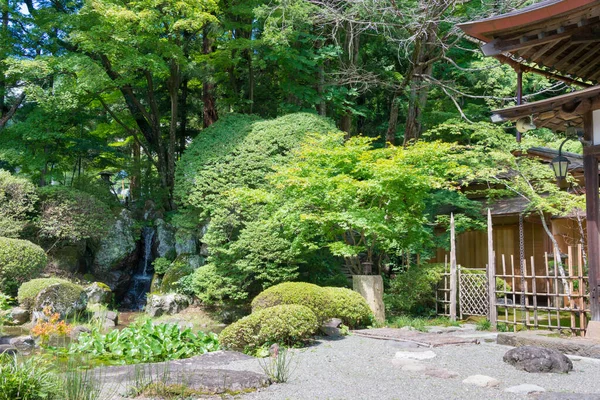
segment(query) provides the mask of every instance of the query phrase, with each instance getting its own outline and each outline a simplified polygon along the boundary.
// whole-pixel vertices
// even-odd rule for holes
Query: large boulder
[[[198,246],[197,245],[198,241],[197,237],[193,233],[183,230],[179,230],[175,237],[175,243],[176,255],[178,256],[182,255],[197,254],[198,250]]]
[[[56,269],[73,273],[80,269],[83,260],[85,256],[86,246],[85,241],[81,241],[76,244],[70,244],[53,248],[48,255],[49,261],[49,265]]]
[[[108,233],[100,242],[99,247],[94,260],[93,267],[93,273],[98,276],[102,276],[116,268],[126,260],[136,249],[136,239],[134,235],[134,221],[129,210],[123,210],[118,217]]]
[[[555,350],[551,349],[533,346],[523,346],[509,350],[503,357],[504,362],[512,365],[519,369],[527,372],[538,373],[542,372],[547,373],[567,373],[573,369],[573,364],[569,358]]]
[[[112,292],[109,286],[101,282],[95,282],[85,288],[86,293],[88,298],[88,304],[109,304],[112,300]]]
[[[56,283],[41,290],[35,299],[33,309],[34,313],[38,313],[43,312],[47,307],[52,312],[60,314],[61,318],[66,318],[71,316],[86,309],[88,299],[84,288],[78,285],[71,283]]]
[[[176,249],[175,232],[173,227],[162,219],[160,218],[155,220],[156,236],[156,252],[158,257],[162,257],[167,258],[171,260],[175,257],[176,253]]]
[[[157,317],[165,314],[168,315],[172,315],[178,313],[188,307],[191,303],[191,299],[187,296],[179,294],[171,293],[169,294],[150,294],[147,298],[146,313],[152,317]]]
[[[10,316],[14,325],[22,325],[28,322],[29,322],[31,315],[29,310],[19,307],[15,307],[10,310]]]

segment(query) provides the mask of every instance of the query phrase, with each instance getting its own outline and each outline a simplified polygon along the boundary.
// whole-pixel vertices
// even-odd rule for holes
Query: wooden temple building
[[[586,225],[590,302],[591,313],[587,331],[588,336],[600,338],[600,294],[599,175],[598,160],[600,156],[600,0],[546,0],[513,12],[459,25],[465,33],[481,42],[484,55],[493,57],[513,67],[518,75],[517,105],[493,112],[493,121],[517,121],[523,118],[532,118],[536,127],[545,127],[558,132],[567,132],[567,128],[583,131],[583,172],[586,190]],[[527,103],[522,103],[522,73],[538,73],[550,79],[562,81],[578,89],[572,92],[544,100]]]

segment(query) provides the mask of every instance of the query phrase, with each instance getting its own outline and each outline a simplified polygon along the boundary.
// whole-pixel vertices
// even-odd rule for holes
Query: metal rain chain
[[[525,308],[525,258],[524,239],[523,216],[523,214],[519,214],[519,249],[520,253],[519,253],[521,281],[521,285],[522,295],[520,301],[522,307]]]

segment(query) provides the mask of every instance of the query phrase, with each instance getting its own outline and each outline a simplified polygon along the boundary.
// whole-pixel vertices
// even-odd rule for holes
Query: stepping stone
[[[537,400],[600,400],[600,394],[573,393],[564,393],[548,392],[543,393],[533,394],[531,397]]]
[[[404,359],[394,358],[393,360],[392,358],[392,363],[394,366],[403,367],[409,365],[416,365],[420,363],[416,360],[412,359]]]
[[[432,359],[436,357],[436,354],[432,351],[426,351],[418,352],[400,351],[396,352],[395,357],[397,359],[401,359],[422,360],[427,360]]]
[[[512,386],[504,390],[506,392],[520,394],[527,394],[544,392],[547,391],[543,388],[539,386],[532,384],[520,384],[522,385]]]
[[[459,375],[458,373],[444,369],[431,369],[424,371],[424,374],[433,377],[444,379],[448,379],[458,377]]]
[[[402,371],[415,372],[422,372],[427,370],[429,366],[425,365],[416,363],[414,364],[409,364],[405,365],[402,367]]]
[[[461,381],[466,384],[482,387],[496,387],[501,383],[496,379],[488,376],[482,375],[472,375]]]

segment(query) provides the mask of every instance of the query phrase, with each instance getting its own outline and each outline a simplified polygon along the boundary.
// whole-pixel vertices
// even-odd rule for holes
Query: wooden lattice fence
[[[589,308],[588,278],[584,266],[582,246],[569,247],[567,257],[564,264],[565,276],[561,276],[559,269],[549,255],[545,254],[543,268],[537,268],[532,257],[524,263],[522,274],[517,261],[512,255],[508,260],[502,255],[502,273],[495,276],[502,279],[504,283],[497,286],[496,291],[497,322],[517,330],[519,326],[555,330],[569,330],[577,334],[582,334],[586,331]]]

